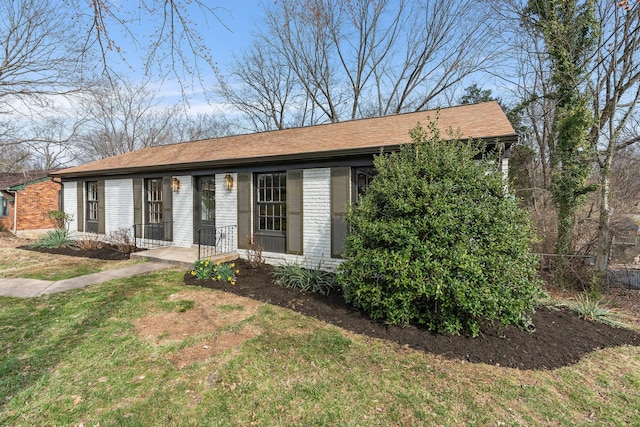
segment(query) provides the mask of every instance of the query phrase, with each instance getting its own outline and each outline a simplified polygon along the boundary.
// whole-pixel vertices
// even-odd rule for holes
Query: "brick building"
[[[17,236],[28,238],[34,237],[46,231],[56,227],[56,223],[48,215],[49,211],[61,210],[60,199],[61,185],[58,179],[54,179],[48,176],[51,171],[37,171],[32,172],[0,174],[0,227],[8,230]]]

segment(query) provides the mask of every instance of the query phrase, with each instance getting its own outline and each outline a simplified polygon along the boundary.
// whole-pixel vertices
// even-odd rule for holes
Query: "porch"
[[[132,253],[129,258],[145,260],[173,265],[187,270],[193,268],[195,262],[198,258],[198,246],[187,248],[188,247],[164,246]],[[212,254],[210,257],[214,262],[228,262],[236,259],[240,256],[235,252]]]

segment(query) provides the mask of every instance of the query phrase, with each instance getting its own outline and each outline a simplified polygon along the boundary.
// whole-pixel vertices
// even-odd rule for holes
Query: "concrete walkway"
[[[198,259],[198,250],[197,246],[188,248],[172,246],[167,246],[136,252],[130,254],[130,259],[141,259],[153,262],[167,263],[187,270],[193,269],[195,261]],[[214,255],[210,258],[215,262],[219,262],[223,263],[232,261],[238,258],[238,254],[234,252]]]
[[[75,289],[116,279],[141,275],[164,269],[173,267],[167,263],[149,262],[132,265],[117,269],[109,270],[68,279],[57,281],[51,281],[19,278],[15,279],[10,279],[0,278],[0,296],[17,297],[35,297],[47,294],[51,294],[68,290]]]

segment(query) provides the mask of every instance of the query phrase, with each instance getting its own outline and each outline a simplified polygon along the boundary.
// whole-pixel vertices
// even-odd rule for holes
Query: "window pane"
[[[275,173],[273,174],[258,174],[256,179],[257,193],[258,229],[268,231],[283,231],[285,208],[285,197],[286,173]]]
[[[163,223],[162,183],[162,179],[146,179],[147,207],[147,219],[148,223]]]

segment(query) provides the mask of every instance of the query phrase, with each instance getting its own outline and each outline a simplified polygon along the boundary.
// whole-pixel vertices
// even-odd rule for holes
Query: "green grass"
[[[47,254],[31,251],[8,248],[0,248],[0,278],[24,278],[55,281],[67,279],[110,269],[118,268],[138,262],[130,260],[122,261],[109,261],[76,257],[63,256]]]
[[[252,314],[223,327],[230,337],[252,328],[258,333],[219,354],[180,367],[172,362],[174,355],[203,338],[194,336],[156,342],[136,333],[136,323],[145,316],[180,316],[197,314],[199,301],[220,299],[219,291],[182,287],[182,271],[170,270],[33,299],[0,298],[0,426],[67,425],[134,426],[267,425],[271,426],[442,425],[637,425],[640,418],[640,352],[636,346],[595,351],[574,366],[548,371],[523,371],[446,359],[355,334],[278,307],[263,304]],[[223,301],[208,311],[210,320],[243,312],[247,306],[236,301]],[[179,293],[188,289],[189,297]]]

